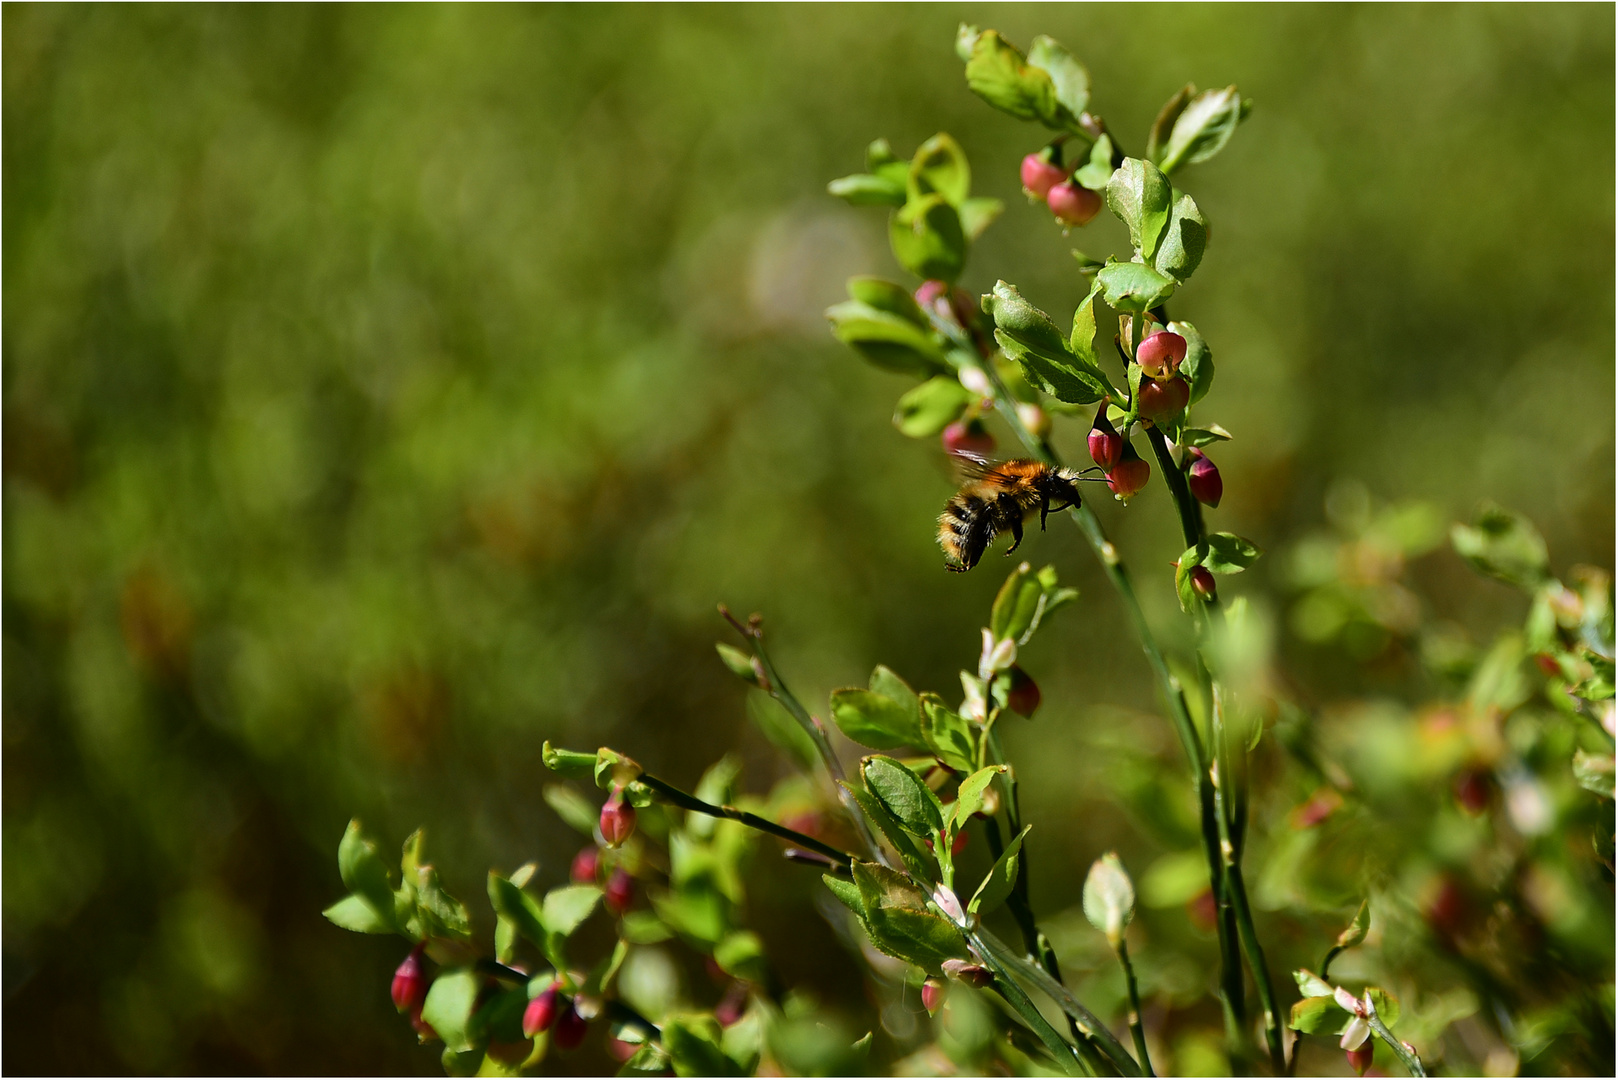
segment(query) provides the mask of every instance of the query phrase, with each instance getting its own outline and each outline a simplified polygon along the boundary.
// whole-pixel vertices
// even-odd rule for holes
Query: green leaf
[[[983,298],[983,307],[995,323],[997,340],[1010,357],[1018,361],[1036,384],[1060,400],[1077,404],[1089,404],[1112,392],[1112,386],[1097,366],[1074,355],[1062,333],[1048,315],[1024,299],[1015,287],[999,280],[991,292]]]
[[[923,714],[922,733],[926,746],[952,769],[961,772],[970,772],[975,766],[975,747],[970,726],[966,720],[948,708],[937,695],[928,693],[921,698]]]
[[[955,45],[957,55],[964,63],[971,59],[974,46],[982,31],[978,26],[962,22],[958,27]]]
[[[1479,509],[1471,526],[1456,525],[1452,528],[1451,537],[1454,548],[1475,570],[1525,590],[1532,590],[1550,578],[1548,552],[1542,536],[1528,519],[1492,503],[1485,503]]]
[[[984,309],[991,317],[996,327],[1029,350],[1048,358],[1066,363],[1074,359],[1063,334],[1050,317],[1023,297],[1014,285],[998,280],[991,292],[983,298]]]
[[[741,1074],[735,1064],[723,1052],[720,1046],[720,1027],[711,1015],[691,1015],[665,1018],[661,1028],[661,1041],[670,1056],[676,1075],[680,1077],[727,1077]]]
[[[762,982],[765,975],[765,962],[763,944],[757,934],[746,930],[736,930],[727,935],[716,945],[713,955],[715,961],[727,974],[755,982]]]
[[[1073,175],[1074,182],[1092,191],[1105,192],[1115,170],[1113,160],[1114,148],[1110,135],[1103,133],[1093,145],[1086,163],[1076,170]]]
[[[1028,350],[998,328],[994,333],[995,340],[1005,354],[1018,364],[1031,385],[1065,403],[1077,405],[1092,404],[1111,391],[1102,388],[1096,379],[1081,371],[1076,364],[1055,362]]]
[[[819,763],[819,752],[812,739],[802,726],[779,701],[763,691],[756,690],[748,694],[746,707],[748,716],[772,743],[784,751],[806,772],[812,772]]]
[[[996,776],[1008,771],[1006,765],[994,765],[974,772],[960,783],[955,804],[951,814],[953,828],[957,831],[967,825],[971,816],[981,810],[985,803],[987,789]]]
[[[1076,600],[1079,594],[1077,590],[1059,587],[1056,569],[1049,564],[1034,575],[1025,561],[1008,578],[997,595],[991,614],[990,631],[996,641],[1012,638],[1019,645],[1026,645],[1045,619],[1061,607]]]
[[[1168,99],[1157,115],[1150,130],[1146,150],[1146,157],[1154,162],[1161,164],[1163,150],[1169,139],[1175,123],[1195,93],[1195,88],[1193,84],[1188,83]]]
[[[826,311],[834,336],[857,351],[876,366],[889,370],[926,377],[945,372],[947,368],[942,351],[930,333],[906,318],[855,300],[835,304]]]
[[[912,438],[928,438],[938,434],[961,415],[974,397],[955,377],[940,375],[918,385],[900,398],[892,421],[900,432]]]
[[[889,749],[905,746],[917,746],[923,744],[918,711],[904,703],[870,690],[847,688],[833,691],[830,700],[832,716],[839,729],[852,740],[862,745],[878,749]]]
[[[340,842],[338,856],[340,876],[345,887],[372,907],[380,920],[392,926],[394,910],[394,892],[388,878],[388,870],[379,853],[375,842],[364,834],[357,818],[349,823]]]
[[[668,940],[672,935],[671,931],[655,913],[647,911],[630,911],[623,916],[621,927],[621,932],[625,940],[638,945],[653,944]]]
[[[565,778],[574,780],[593,779],[597,758],[596,753],[584,753],[556,748],[548,740],[543,743],[542,760],[547,769]]]
[[[1377,1014],[1384,1024],[1391,1029],[1397,1023],[1401,1012],[1398,1000],[1394,995],[1378,987],[1367,987],[1362,996],[1369,996]]]
[[[842,177],[829,182],[827,186],[828,193],[856,206],[883,205],[896,207],[904,205],[906,194],[904,183],[885,177],[862,173]]]
[[[1226,575],[1238,573],[1250,566],[1262,555],[1261,549],[1250,541],[1231,533],[1215,532],[1207,536],[1207,552],[1200,562],[1214,573]]]
[[[1297,969],[1292,973],[1300,994],[1304,997],[1331,997],[1334,992],[1334,988],[1322,979],[1306,969]]]
[[[1078,118],[1087,108],[1090,90],[1090,75],[1086,68],[1063,46],[1048,36],[1040,35],[1031,40],[1027,62],[1047,72],[1053,87],[1056,101],[1068,114],[1062,118],[1065,126],[1076,127]]]
[[[1338,1031],[1348,1022],[1350,1015],[1335,1002],[1330,995],[1300,999],[1292,1007],[1289,1026],[1294,1030],[1311,1034],[1332,1033]]]
[[[911,200],[890,217],[889,228],[890,247],[901,266],[918,277],[954,282],[964,266],[967,244],[959,213],[945,196],[936,193]]]
[[[1183,321],[1171,321],[1168,326],[1169,330],[1185,338],[1187,343],[1187,355],[1181,365],[1180,372],[1190,385],[1190,403],[1194,404],[1202,399],[1211,387],[1214,375],[1214,366],[1210,350],[1201,334],[1191,323]],[[1212,424],[1209,430],[1224,431]],[[1222,437],[1229,438],[1228,432]]]
[[[896,179],[902,183],[908,174],[909,162],[894,153],[888,141],[884,138],[877,138],[867,145],[865,158],[867,171],[877,175]]]
[[[1153,163],[1137,158],[1127,158],[1113,173],[1106,187],[1106,199],[1109,210],[1127,225],[1133,245],[1144,259],[1152,259],[1170,215],[1173,189],[1164,175]]]
[[[1592,674],[1569,688],[1569,692],[1588,701],[1597,702],[1613,698],[1615,691],[1615,674],[1613,661],[1590,650],[1586,646],[1581,657],[1592,668]]]
[[[1133,313],[1145,312],[1163,303],[1173,294],[1176,283],[1173,279],[1142,263],[1126,262],[1109,264],[1097,272],[1097,283],[1101,286],[1103,299],[1114,310]]]
[[[1218,424],[1209,424],[1206,428],[1188,427],[1181,430],[1181,445],[1193,447],[1201,447],[1222,441],[1229,441],[1232,437],[1228,431]]]
[[[965,155],[957,142],[948,134],[939,133],[924,142],[917,150],[911,161],[908,174],[907,199],[913,201],[934,193],[941,195],[951,204],[958,207],[968,198],[970,191],[970,169]]]
[[[974,913],[986,913],[992,911],[1009,896],[1015,885],[1019,870],[1018,865],[1019,853],[1024,839],[1032,826],[1026,824],[1004,849],[968,903],[968,910]]]
[[[1573,757],[1572,767],[1575,780],[1584,788],[1608,799],[1614,798],[1615,776],[1615,760],[1613,755],[1593,755],[1581,750],[1576,750]]]
[[[968,241],[974,241],[1004,212],[1004,203],[998,199],[987,197],[977,197],[964,200],[957,208],[960,216],[961,226]]]
[[[452,938],[463,941],[470,940],[471,933],[469,913],[465,905],[450,895],[441,886],[437,871],[432,865],[420,865],[417,869],[414,884],[417,914],[425,936]]]
[[[936,877],[936,871],[931,861],[925,857],[902,825],[875,796],[862,788],[839,780],[840,785],[850,793],[862,810],[898,853],[908,870],[919,878],[930,880]]]
[[[603,892],[594,885],[581,884],[560,887],[552,890],[545,895],[541,911],[541,920],[545,931],[565,937],[570,935],[592,914]]]
[[[739,679],[753,685],[759,685],[758,675],[753,666],[753,657],[749,653],[724,643],[716,643],[715,648],[722,662],[728,670]]]
[[[864,923],[867,917],[859,887],[852,881],[828,873],[821,877],[829,891]]]
[[[1219,90],[1204,91],[1189,102],[1178,115],[1163,151],[1160,169],[1166,174],[1185,164],[1196,164],[1206,161],[1222,150],[1239,124],[1250,111],[1251,103],[1242,99],[1234,86]]]
[[[1112,944],[1116,947],[1134,914],[1135,895],[1132,883],[1120,860],[1115,852],[1108,852],[1092,864],[1083,888],[1082,901],[1086,917],[1096,929],[1101,930]]]
[[[473,1048],[469,1029],[480,986],[480,978],[469,968],[440,973],[431,984],[422,1011],[422,1017],[445,1043],[446,1050],[460,1054]]]
[[[1207,544],[1198,544],[1186,550],[1178,559],[1175,572],[1175,585],[1177,598],[1184,613],[1192,614],[1198,610],[1201,598],[1196,592],[1191,580],[1190,573],[1208,554]]]
[[[1207,226],[1195,202],[1189,195],[1181,194],[1175,200],[1154,261],[1155,268],[1182,283],[1188,279],[1198,267],[1205,251],[1207,242]]]
[[[980,32],[973,42],[971,56],[966,65],[965,73],[969,88],[991,105],[1020,119],[1045,121],[1055,117],[1058,105],[1054,81],[1045,70],[1027,64],[1021,52],[1005,41],[996,30]]]
[[[936,796],[916,774],[895,759],[874,754],[862,762],[862,775],[869,790],[904,827],[916,836],[934,838],[943,825],[942,808]]]
[[[545,944],[547,928],[540,905],[518,885],[491,870],[488,876],[487,890],[491,905],[499,917],[509,922],[518,934],[541,949]]]
[[[542,793],[544,800],[565,823],[587,836],[593,837],[599,818],[598,808],[569,785],[561,783],[553,783],[545,786]]]
[[[1369,900],[1363,900],[1349,926],[1339,934],[1336,942],[1337,948],[1344,949],[1356,947],[1364,941],[1368,933],[1370,922]]]
[[[967,955],[959,929],[946,919],[927,909],[927,895],[905,876],[880,865],[856,861],[851,870],[860,893],[873,943],[883,951],[916,964],[936,973],[943,960]]]
[[[931,322],[916,302],[912,293],[902,285],[872,276],[856,276],[848,279],[846,288],[850,298],[875,308],[901,317],[924,330],[930,329]]]
[[[392,919],[384,917],[368,902],[358,895],[351,895],[322,911],[325,917],[339,927],[359,933],[382,934],[396,932]]]
[[[1094,343],[1097,326],[1093,301],[1102,290],[1098,281],[1075,310],[1072,331],[1068,342],[1071,352],[1083,362],[1100,371]],[[1103,375],[1102,380],[1110,394],[1110,381]]]
[[[867,682],[870,690],[902,704],[911,711],[919,734],[920,714],[920,705],[918,696],[906,681],[885,665],[877,665]]]

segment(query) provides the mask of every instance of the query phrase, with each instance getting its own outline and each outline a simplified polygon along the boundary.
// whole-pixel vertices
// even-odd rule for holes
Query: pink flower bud
[[[1104,400],[1100,405],[1088,437],[1088,449],[1093,461],[1105,471],[1110,471],[1119,461],[1123,451],[1124,440],[1107,417],[1107,404]]]
[[[1066,226],[1083,226],[1096,216],[1103,203],[1100,195],[1069,180],[1050,188],[1046,196],[1047,205],[1059,222]]]
[[[640,1045],[612,1037],[608,1039],[607,1050],[610,1056],[615,1060],[621,1063],[627,1063],[640,1049]]]
[[[549,1030],[556,1020],[562,999],[554,983],[528,1002],[522,1020],[522,1030],[525,1038],[531,1038],[540,1033]]]
[[[587,847],[579,851],[573,859],[570,870],[570,880],[577,884],[593,884],[597,880],[600,866],[599,853],[597,847]]]
[[[740,1020],[745,1013],[748,1003],[748,993],[746,984],[738,980],[732,982],[714,1011],[715,1020],[723,1027],[729,1027]]]
[[[1134,450],[1126,440],[1119,461],[1107,474],[1108,485],[1115,494],[1125,499],[1131,497],[1145,486],[1150,476],[1150,466]]]
[[[419,1009],[425,1000],[430,981],[427,976],[423,954],[425,946],[418,944],[397,968],[392,981],[391,992],[393,1002],[400,1013]]]
[[[629,907],[633,898],[634,880],[622,867],[615,869],[604,891],[604,904],[615,915],[622,915]]]
[[[941,301],[946,301],[950,290],[949,284],[945,281],[934,279],[930,279],[923,282],[914,292],[914,298],[919,306],[925,310],[930,309],[941,310],[939,306]]]
[[[995,447],[995,440],[986,430],[980,421],[975,419],[970,421],[958,421],[947,426],[942,435],[942,444],[947,453],[954,454],[966,453],[981,456],[987,456],[992,453]]]
[[[1048,149],[1027,155],[1022,160],[1020,170],[1022,186],[1029,195],[1039,199],[1045,199],[1051,189],[1065,180],[1068,172],[1058,163],[1052,159],[1052,150]]]
[[[577,1048],[583,1041],[587,1031],[587,1022],[578,1012],[573,1002],[569,1000],[554,1021],[552,1036],[552,1041],[558,1050],[567,1051]]]
[[[947,976],[959,979],[979,988],[990,986],[993,982],[993,975],[988,969],[981,965],[954,958],[942,961],[941,968]]]
[[[1138,393],[1139,411],[1142,416],[1155,421],[1170,418],[1185,408],[1189,401],[1190,387],[1183,379],[1176,377],[1161,379],[1142,378]]]
[[[1041,438],[1050,432],[1052,424],[1049,415],[1046,411],[1036,404],[1025,402],[1019,402],[1016,407],[1018,418],[1030,433]]]
[[[609,845],[615,847],[619,846],[634,833],[636,822],[636,810],[624,800],[622,787],[617,787],[602,809],[599,824],[602,835]]]
[[[1188,475],[1188,486],[1193,496],[1200,502],[1207,506],[1216,508],[1222,499],[1222,480],[1218,468],[1200,449],[1192,448],[1189,452],[1193,459]]]
[[[1358,1047],[1345,1052],[1349,1064],[1358,1076],[1364,1076],[1372,1063],[1374,1047],[1372,1042],[1367,1041]]]
[[[1136,360],[1146,374],[1155,378],[1175,374],[1186,356],[1187,342],[1182,336],[1168,331],[1159,331],[1144,337],[1137,351]]]
[[[947,993],[947,984],[942,980],[935,977],[929,977],[923,984],[921,991],[922,1002],[929,1015],[936,1015],[938,1009],[942,1004]]]
[[[1213,598],[1216,594],[1217,588],[1214,576],[1206,566],[1198,565],[1189,572],[1189,580],[1195,592],[1205,600]]]
[[[1010,670],[1010,686],[1007,697],[1007,705],[1014,712],[1025,717],[1031,717],[1041,703],[1041,693],[1037,684],[1024,670],[1014,665]]]

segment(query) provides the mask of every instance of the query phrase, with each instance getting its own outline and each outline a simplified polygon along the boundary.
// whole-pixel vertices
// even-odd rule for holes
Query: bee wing
[[[959,482],[965,484],[982,480],[994,474],[1000,464],[978,454],[961,451],[956,451],[951,454]]]

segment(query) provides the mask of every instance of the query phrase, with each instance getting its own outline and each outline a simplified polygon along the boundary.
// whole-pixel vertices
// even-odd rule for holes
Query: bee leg
[[[1011,528],[1014,539],[1014,543],[1005,552],[1005,556],[1010,556],[1020,545],[1023,539],[1023,527],[1020,519],[1016,519],[1011,523]]]

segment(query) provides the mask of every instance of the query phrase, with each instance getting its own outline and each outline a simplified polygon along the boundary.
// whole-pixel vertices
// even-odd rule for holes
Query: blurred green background
[[[1122,250],[1105,224],[1067,238],[1018,192],[1016,161],[1043,139],[970,95],[951,47],[958,20],[1061,39],[1093,69],[1095,106],[1133,149],[1162,101],[1184,82],[1239,85],[1257,107],[1228,150],[1183,179],[1213,223],[1211,253],[1175,308],[1210,339],[1220,377],[1201,414],[1236,433],[1219,455],[1227,496],[1212,520],[1281,553],[1320,524],[1329,486],[1355,479],[1379,499],[1422,497],[1453,519],[1489,495],[1539,522],[1559,570],[1613,558],[1614,14],[1610,6],[57,7],[4,7],[4,1068],[9,1072],[437,1072],[386,996],[403,943],[342,933],[318,913],[340,894],[334,848],[352,814],[392,845],[423,823],[448,885],[484,916],[483,871],[538,858],[543,882],[560,879],[577,842],[540,802],[540,742],[616,746],[678,783],[737,745],[759,791],[783,769],[713,654],[716,602],[766,614],[776,657],[814,708],[882,663],[953,698],[1002,570],[946,575],[931,532],[951,479],[938,446],[907,441],[887,421],[908,380],[871,369],[831,339],[821,313],[853,272],[896,277],[880,217],[824,195],[879,135],[903,154],[936,130],[954,133],[1007,213],[976,248],[963,284],[980,292],[1002,276],[1063,317],[1083,292],[1067,250]],[[1087,748],[1137,739],[1175,758],[1138,653],[1087,550],[1060,526],[1022,549],[1085,591],[1024,659],[1047,704],[1015,740],[1050,739],[1024,766],[1040,910],[1070,907],[1088,861],[1114,844],[1137,867],[1153,853],[1131,818],[1075,778]],[[754,915],[786,979],[836,990],[855,970],[812,911],[808,874],[764,861]],[[1159,483],[1131,506],[1099,509],[1138,574],[1149,613],[1173,636],[1176,527]],[[1482,638],[1526,604],[1439,551],[1416,567],[1433,611]],[[1327,650],[1289,647],[1297,685],[1330,695],[1361,688]],[[1281,560],[1231,586],[1284,604]],[[1078,450],[1085,424],[1059,420],[1057,444]]]

